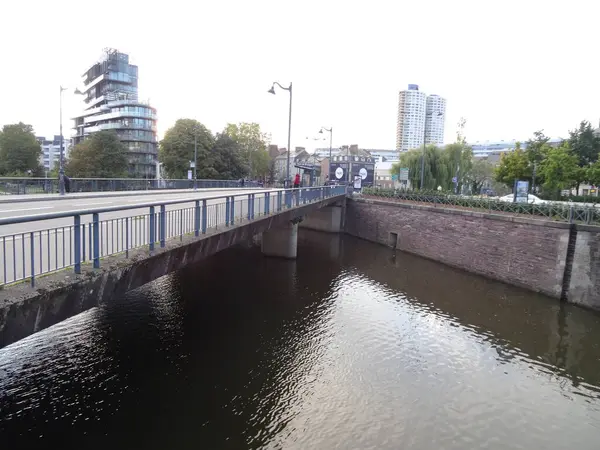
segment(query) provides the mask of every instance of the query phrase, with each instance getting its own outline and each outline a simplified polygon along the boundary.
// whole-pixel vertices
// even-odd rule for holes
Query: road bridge
[[[261,236],[263,253],[269,256],[296,258],[297,225],[305,219],[307,227],[328,231],[340,231],[343,215],[341,211],[346,199],[343,185],[314,188],[230,192],[217,196],[200,193],[172,198],[162,195],[150,202],[140,198],[138,202],[119,199],[115,204],[82,206],[75,200],[51,206],[57,210],[50,212],[9,212],[3,206],[4,217],[0,216],[0,288],[0,347],[128,291],[238,243]]]

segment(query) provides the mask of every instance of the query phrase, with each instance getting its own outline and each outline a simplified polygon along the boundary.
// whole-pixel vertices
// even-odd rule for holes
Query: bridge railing
[[[147,247],[151,253],[158,247],[165,247],[167,241],[175,239],[183,240],[184,236],[192,235],[196,236],[254,220],[302,205],[345,194],[343,186],[327,186],[323,187],[280,190],[260,190],[242,194],[147,203],[0,219],[0,233],[8,227],[19,228],[19,231],[0,235],[0,287],[28,279],[34,287],[38,276],[73,267],[75,274],[81,273],[82,265],[90,262],[93,268],[100,268],[102,259],[110,255],[123,254],[128,258],[130,250]],[[36,229],[31,225],[38,222],[46,227]]]
[[[84,178],[70,178],[70,192],[102,192],[142,190],[185,189],[190,189],[194,187],[194,181],[185,179],[158,180],[154,179],[138,179],[126,178],[122,179]],[[54,178],[28,178],[0,177],[0,195],[19,195],[57,193],[59,189],[59,180]],[[217,180],[199,179],[196,186],[201,189],[210,188],[231,188],[240,187],[241,183],[237,180]],[[244,183],[244,187],[257,187],[259,183],[248,181]]]

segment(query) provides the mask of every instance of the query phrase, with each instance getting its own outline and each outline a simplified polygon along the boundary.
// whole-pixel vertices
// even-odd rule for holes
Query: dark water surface
[[[191,269],[158,280],[109,305],[87,312],[0,350],[0,444],[6,449],[86,448],[119,449],[472,449],[600,449],[600,315],[484,279],[352,238],[303,232],[297,262],[263,258],[256,249],[231,249]]]

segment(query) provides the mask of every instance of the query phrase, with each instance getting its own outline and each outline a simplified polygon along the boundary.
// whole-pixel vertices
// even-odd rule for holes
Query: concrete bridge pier
[[[343,203],[326,206],[312,212],[305,217],[300,226],[303,228],[330,233],[339,233],[343,231],[343,227],[344,207]]]
[[[298,223],[295,221],[290,221],[283,225],[269,230],[262,233],[261,251],[262,250],[263,255],[290,259],[294,259],[297,257]]]

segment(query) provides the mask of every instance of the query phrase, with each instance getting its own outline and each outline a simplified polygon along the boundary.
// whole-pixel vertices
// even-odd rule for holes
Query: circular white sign
[[[368,174],[366,168],[362,168],[359,170],[359,174],[363,181],[364,180],[366,179]]]
[[[338,167],[335,171],[335,175],[337,179],[341,179],[342,178],[344,174],[344,170],[340,167]]]

